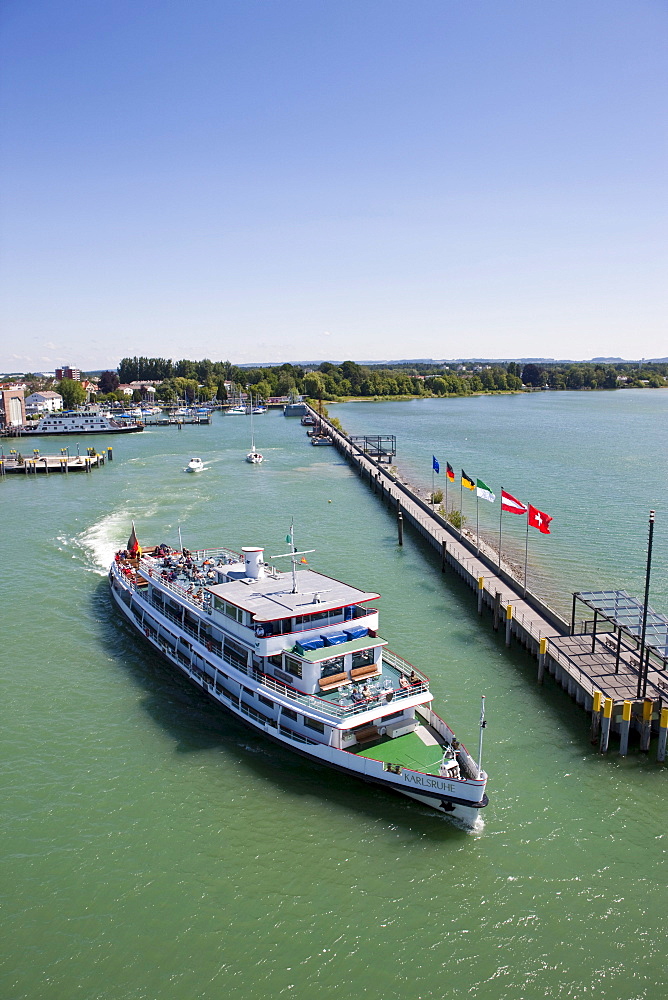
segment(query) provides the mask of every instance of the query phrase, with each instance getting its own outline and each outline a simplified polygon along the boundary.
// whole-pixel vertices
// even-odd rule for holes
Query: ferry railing
[[[251,668],[245,670],[238,666],[243,672],[250,674],[269,690],[288,699],[327,715],[342,719],[351,718],[369,711],[384,700],[388,703],[395,704],[422,693],[429,692],[429,685],[427,681],[411,684],[409,688],[400,688],[378,691],[370,698],[356,704],[348,706],[337,703],[315,695],[307,694],[275,680],[268,675],[255,671],[251,674]]]

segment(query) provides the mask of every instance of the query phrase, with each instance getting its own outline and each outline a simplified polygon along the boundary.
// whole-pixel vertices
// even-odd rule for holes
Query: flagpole
[[[528,560],[528,542],[529,534],[528,527],[529,529],[528,507],[529,505],[527,501],[527,519],[526,532],[525,555],[525,561],[524,584],[524,597],[526,597],[527,589],[527,582]]]
[[[463,481],[460,476],[460,533],[463,533]]]
[[[482,699],[480,726],[479,740],[478,763],[478,777],[481,778],[483,773],[482,766],[483,733],[486,726],[485,713],[485,697],[483,694]]]
[[[436,507],[435,506],[434,498],[435,484],[434,475],[435,471],[432,462],[432,493],[431,500],[432,508]]]
[[[477,489],[476,490],[476,536],[477,554],[479,555],[480,551],[479,536],[479,499]]]
[[[448,510],[448,481],[447,462],[446,464],[446,477],[445,484],[446,482],[445,493],[445,513],[447,517]]]
[[[502,523],[503,501],[503,486],[501,489],[500,518],[499,516],[499,540],[498,563],[498,568],[501,569],[501,555],[502,533]]]

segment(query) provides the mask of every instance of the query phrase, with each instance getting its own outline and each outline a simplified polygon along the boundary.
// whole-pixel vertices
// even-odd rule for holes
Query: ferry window
[[[287,708],[282,708],[282,717],[289,719],[296,722],[298,721],[298,714],[294,711]]]
[[[223,607],[222,609],[225,615],[233,619],[238,622],[243,624],[243,610],[225,601],[222,601]]]
[[[321,733],[324,733],[325,729],[324,723],[306,716],[304,718],[304,725],[309,728]]]
[[[324,624],[328,622],[330,611],[323,611],[315,613],[299,616],[296,619],[297,625],[312,625]]]
[[[301,662],[286,655],[285,660],[285,670],[294,676],[300,678],[302,677],[302,666]]]
[[[263,704],[270,708],[274,708],[274,702],[261,695],[258,695],[258,700]]]
[[[343,655],[329,660],[323,661],[321,665],[321,677],[324,678],[344,672],[344,659]]]
[[[247,651],[243,646],[226,636],[225,639],[225,655],[236,665],[241,665],[244,669],[247,664]]]
[[[282,667],[282,654],[277,654],[267,657],[268,663],[276,667]]]
[[[362,650],[352,654],[352,668],[357,668],[372,664],[374,661],[374,648]]]

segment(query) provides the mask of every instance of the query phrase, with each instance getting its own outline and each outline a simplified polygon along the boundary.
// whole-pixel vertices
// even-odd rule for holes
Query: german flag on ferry
[[[451,482],[455,482],[455,474],[453,469],[450,463],[446,463],[446,475],[447,479]]]
[[[468,476],[462,468],[461,477],[461,485],[465,488],[472,490],[476,490],[476,484],[474,480]]]

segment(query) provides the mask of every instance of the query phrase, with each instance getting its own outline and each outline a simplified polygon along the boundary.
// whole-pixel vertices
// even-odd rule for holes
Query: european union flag
[[[432,456],[432,464],[433,470],[437,473],[441,472],[440,471],[440,466],[438,461],[435,456]]]

